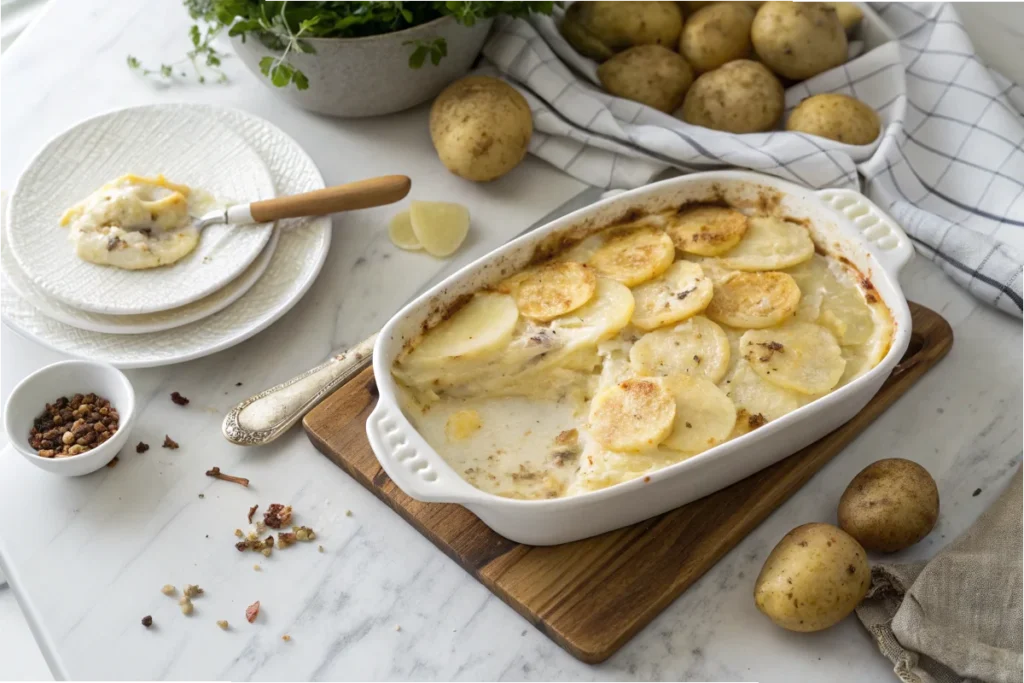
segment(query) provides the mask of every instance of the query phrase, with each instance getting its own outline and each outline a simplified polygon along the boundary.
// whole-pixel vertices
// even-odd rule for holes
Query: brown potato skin
[[[679,43],[679,51],[691,66],[698,72],[710,71],[736,59],[748,58],[752,52],[750,33],[755,13],[753,9],[745,3],[727,2],[716,2],[697,11],[686,20]]]
[[[846,34],[834,8],[826,3],[767,2],[757,11],[751,30],[753,46],[760,60],[779,75],[792,80],[803,80],[847,62],[847,39]]]
[[[572,17],[584,30],[614,53],[638,45],[658,44],[675,49],[683,26],[683,12],[675,2],[644,1],[633,2],[611,1],[592,1],[574,3],[566,13],[573,12]],[[573,10],[578,5],[581,9]]]
[[[669,49],[656,45],[644,45],[631,48],[617,54],[599,66],[597,72],[601,84],[610,94],[642,103],[669,114],[679,107],[694,79],[693,70],[683,57]]]
[[[735,60],[698,77],[688,91],[681,111],[675,114],[690,124],[733,133],[749,133],[766,131],[775,128],[781,119],[784,109],[784,90],[780,82],[763,64],[750,60]]]
[[[792,111],[786,125],[787,130],[806,133],[853,145],[864,145],[872,143],[879,135],[881,128],[880,119],[875,111],[859,100],[842,94],[818,94],[805,99]]]
[[[867,549],[882,552],[895,552],[906,548],[920,541],[934,528],[939,512],[939,497],[937,487],[931,475],[917,463],[899,458],[880,460],[870,465],[855,476],[841,497],[837,513],[839,526],[856,539]]]
[[[431,139],[441,161],[449,171],[464,178],[479,182],[485,182],[501,177],[519,164],[525,156],[533,130],[532,115],[527,102],[519,92],[500,79],[484,76],[470,76],[455,81],[438,95],[431,108],[429,126]]]
[[[791,631],[806,632],[822,630],[836,624],[851,613],[870,587],[870,568],[864,550],[853,537],[831,524],[813,523],[797,527],[785,535],[770,553],[755,583],[754,595],[756,607],[778,625]]]

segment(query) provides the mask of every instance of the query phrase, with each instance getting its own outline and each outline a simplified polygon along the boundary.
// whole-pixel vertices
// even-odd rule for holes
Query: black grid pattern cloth
[[[854,146],[804,134],[784,131],[736,135],[694,126],[644,105],[607,94],[598,87],[596,63],[578,55],[556,30],[560,16],[499,20],[496,31],[483,50],[490,71],[506,79],[525,96],[533,112],[535,131],[529,151],[587,184],[606,188],[638,188],[669,167],[688,172],[739,166],[768,173],[814,188],[845,187],[861,190],[902,224],[920,252],[978,298],[1010,314],[1022,315],[1022,253],[1024,249],[1024,89],[983,65],[952,6],[945,3],[872,5],[898,38],[786,90],[787,112],[811,94],[840,92],[858,98],[879,112],[883,134],[871,145]],[[857,55],[860,45],[853,40],[850,54]]]

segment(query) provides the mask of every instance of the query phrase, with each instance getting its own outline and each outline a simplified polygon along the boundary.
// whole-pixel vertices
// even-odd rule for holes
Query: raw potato
[[[563,21],[570,21],[577,26],[570,28],[570,34],[587,35],[589,43],[598,43],[612,53],[636,46],[656,44],[675,49],[683,26],[682,12],[676,3],[646,1],[624,2],[597,1],[593,2],[576,2],[569,8]],[[588,57],[604,52],[595,46],[585,47],[590,54],[576,49]]]
[[[558,30],[569,44],[580,54],[601,63],[616,53],[598,37],[592,33],[585,23],[589,10],[587,8],[588,2],[574,2],[567,10]]]
[[[784,90],[778,79],[764,65],[754,61],[740,59],[728,63],[714,70],[700,75],[687,92],[681,112],[681,119],[688,123],[717,130],[735,133],[750,133],[767,131],[776,127],[784,112]]]
[[[667,232],[679,250],[703,256],[714,256],[724,253],[737,245],[745,234],[748,226],[748,218],[740,212],[730,208],[711,206],[703,206],[687,210],[669,219]]]
[[[859,100],[842,94],[819,94],[805,99],[792,111],[786,125],[787,130],[806,133],[853,145],[866,145],[872,143],[880,133],[880,119],[875,111]]]
[[[856,2],[829,2],[828,4],[834,8],[841,23],[847,34],[850,34],[860,23],[863,18],[863,12]]]
[[[439,94],[431,108],[429,128],[432,141],[442,163],[453,173],[467,179],[480,182],[497,179],[515,168],[525,157],[533,129],[532,117],[529,106],[521,94],[500,79],[484,76],[468,76],[454,82]]]
[[[643,45],[628,49],[612,57],[599,66],[597,72],[600,81],[605,90],[615,96],[642,103],[669,114],[679,107],[693,81],[693,70],[683,57],[671,50],[659,45]]]
[[[794,279],[789,274],[778,272],[759,272],[749,273],[736,273],[714,286],[713,298],[706,310],[707,317],[719,323],[734,327],[759,329],[778,326],[795,312],[799,304],[801,293]]]
[[[433,256],[444,257],[453,254],[463,242],[468,234],[470,219],[468,209],[460,204],[439,202],[412,201],[409,210],[412,231],[421,246]]]
[[[499,286],[499,290],[512,293],[521,314],[532,319],[546,322],[577,309],[589,301],[594,295],[597,283],[597,278],[593,270],[582,264],[570,261],[547,263],[515,276]]]
[[[748,4],[736,2],[717,2],[698,10],[686,20],[679,44],[679,51],[690,65],[698,72],[706,72],[717,68],[728,62],[749,57],[752,51],[750,34],[755,12]]]
[[[661,380],[652,378],[629,379],[601,391],[592,398],[589,419],[589,427],[592,435],[600,444],[613,451],[633,452],[655,447],[672,432],[676,411],[676,400],[663,385]]]
[[[410,212],[407,210],[401,212],[393,217],[389,225],[389,237],[393,243],[400,248],[413,251],[423,249],[413,230],[410,216]]]
[[[758,11],[752,24],[751,35],[754,48],[761,61],[781,76],[795,80],[804,80],[842,64],[847,60],[848,48],[846,34],[834,8],[826,3],[806,2],[766,2]]]
[[[755,583],[754,597],[757,608],[779,626],[792,631],[807,632],[823,630],[837,623],[851,613],[866,593],[870,584],[870,569],[864,550],[853,537],[842,530],[829,524],[814,523],[803,525],[792,530],[777,544],[768,557]]]
[[[687,319],[701,312],[707,307],[713,296],[713,286],[711,280],[704,274],[700,265],[686,261],[679,261],[672,264],[662,275],[655,279],[640,285],[633,290],[635,305],[632,324],[642,330],[648,331]]]
[[[920,464],[900,458],[878,460],[856,475],[841,497],[838,508],[838,521],[841,528],[855,538],[867,549],[884,552],[893,552],[905,549],[921,540],[934,528],[939,512],[939,495],[934,479]]]

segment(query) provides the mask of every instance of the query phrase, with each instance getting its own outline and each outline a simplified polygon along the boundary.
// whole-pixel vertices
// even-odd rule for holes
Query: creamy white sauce
[[[154,268],[174,263],[191,253],[198,243],[200,234],[193,224],[193,218],[213,208],[216,202],[212,196],[205,192],[169,182],[162,175],[154,178],[125,175],[103,186],[66,212],[60,224],[69,228],[69,239],[74,242],[77,256],[89,262],[132,270]]]

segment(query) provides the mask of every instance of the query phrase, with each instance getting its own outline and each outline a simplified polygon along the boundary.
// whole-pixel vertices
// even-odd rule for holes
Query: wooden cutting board
[[[368,368],[313,409],[303,420],[308,436],[319,450],[387,504],[472,575],[572,655],[588,663],[599,663],[614,653],[813,476],[948,352],[953,342],[951,326],[935,312],[912,303],[913,335],[907,354],[872,401],[847,424],[781,462],[716,493],[645,522],[574,543],[549,547],[520,546],[492,531],[467,510],[459,505],[422,503],[407,497],[383,472],[369,446],[364,424],[377,400],[372,368]]]

